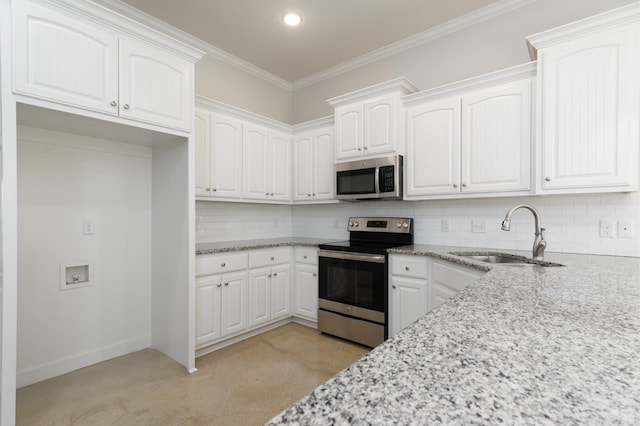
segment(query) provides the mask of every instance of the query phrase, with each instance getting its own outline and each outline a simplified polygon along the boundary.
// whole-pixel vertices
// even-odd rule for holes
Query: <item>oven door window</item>
[[[376,168],[368,168],[366,169],[362,169],[337,172],[337,194],[341,195],[360,194],[371,194],[377,192],[375,183],[376,173]]]
[[[386,275],[385,264],[320,257],[319,272],[319,294],[320,298],[377,311],[385,312],[385,301]]]

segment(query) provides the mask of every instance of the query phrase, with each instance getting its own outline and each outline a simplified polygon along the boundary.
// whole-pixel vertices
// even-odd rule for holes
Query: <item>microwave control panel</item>
[[[394,172],[394,168],[393,164],[388,166],[383,166],[379,168],[379,175],[380,189],[379,187],[381,193],[390,192],[395,192]]]

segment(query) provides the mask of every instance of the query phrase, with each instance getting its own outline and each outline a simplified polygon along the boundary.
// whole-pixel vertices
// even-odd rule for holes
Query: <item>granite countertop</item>
[[[212,243],[202,243],[196,244],[196,255],[220,253],[226,252],[285,246],[305,246],[314,247],[324,243],[335,242],[336,240],[313,238],[288,237],[282,238],[260,239],[249,240],[231,241]]]
[[[331,424],[384,425],[445,423],[450,424],[640,424],[640,258],[547,253],[544,259],[566,265],[558,267],[490,265],[449,254],[463,251],[479,253],[505,252],[531,257],[531,252],[417,245],[392,249],[392,253],[434,256],[489,272],[447,302],[436,308],[271,420],[268,424],[323,425]]]

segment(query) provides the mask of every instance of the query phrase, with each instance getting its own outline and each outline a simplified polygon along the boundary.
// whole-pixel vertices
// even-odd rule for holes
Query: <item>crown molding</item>
[[[137,9],[119,0],[90,0],[94,3],[119,14],[129,19],[140,23],[154,30],[162,33],[182,43],[192,46],[218,60],[222,62],[235,67],[252,75],[283,89],[290,91],[292,90],[292,83],[277,76],[259,67],[241,59],[184,31],[170,25],[163,21]],[[67,2],[72,0],[52,0]]]
[[[315,129],[334,125],[335,119],[334,115],[328,116],[300,123],[293,125],[292,128],[293,132],[296,133],[306,131],[315,130]]]
[[[564,42],[579,36],[592,32],[598,32],[613,27],[636,21],[640,21],[640,2],[636,2],[614,9],[577,21],[533,35],[525,37],[531,58],[533,60],[537,59],[537,50],[543,48],[559,43]]]
[[[433,100],[439,98],[453,96],[496,84],[505,83],[529,77],[535,77],[537,73],[537,62],[533,61],[482,75],[426,90],[403,97],[402,102],[404,106],[409,106],[429,100]]]
[[[292,89],[297,90],[320,82],[371,63],[413,48],[501,15],[531,3],[537,0],[501,0],[472,12],[451,20],[422,32],[399,41],[375,50],[307,77],[292,82]]]
[[[418,90],[413,84],[404,77],[400,77],[395,79],[384,82],[335,97],[328,99],[327,101],[331,106],[335,107],[342,104],[357,102],[365,99],[390,93],[398,92],[402,95],[406,95],[417,92]]]
[[[212,99],[199,95],[195,95],[195,106],[208,109],[213,111],[232,115],[238,118],[258,124],[282,130],[287,132],[291,132],[292,126],[288,124],[266,117],[250,111],[246,110]]]

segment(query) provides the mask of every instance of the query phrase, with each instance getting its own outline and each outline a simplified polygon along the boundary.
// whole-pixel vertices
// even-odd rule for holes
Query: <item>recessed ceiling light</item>
[[[296,26],[300,24],[302,19],[301,20],[301,16],[296,13],[287,13],[282,18],[285,24],[289,26]]]

